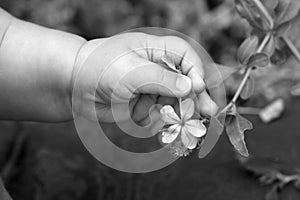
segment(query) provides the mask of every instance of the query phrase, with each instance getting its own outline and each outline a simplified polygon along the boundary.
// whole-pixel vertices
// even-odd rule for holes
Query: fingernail
[[[191,79],[189,77],[182,75],[181,75],[177,78],[176,83],[176,87],[179,91],[183,92],[187,92],[190,91],[191,87]]]

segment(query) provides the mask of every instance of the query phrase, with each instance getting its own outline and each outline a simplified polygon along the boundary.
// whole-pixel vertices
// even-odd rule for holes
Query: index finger
[[[161,63],[161,58],[166,54],[172,57],[176,65],[181,67],[182,73],[192,79],[192,87],[195,93],[201,93],[205,88],[205,84],[203,80],[204,76],[204,71],[202,62],[198,54],[188,42],[178,37],[174,36],[162,36],[162,37],[151,35],[146,35],[146,40],[141,41],[146,51],[143,57],[153,62],[157,63]]]

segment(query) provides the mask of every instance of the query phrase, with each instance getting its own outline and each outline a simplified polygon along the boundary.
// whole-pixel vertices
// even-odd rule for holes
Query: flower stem
[[[182,98],[180,97],[178,98],[179,106],[179,114],[181,120],[182,118],[182,105],[181,107],[182,102]]]
[[[179,108],[179,116],[181,120],[182,118],[182,98],[180,97],[178,98]],[[178,71],[179,74],[183,74],[181,68],[181,66],[179,66]]]
[[[253,68],[249,67],[246,69],[246,73],[245,71],[244,76],[241,83],[238,88],[237,91],[236,91],[234,96],[231,101],[234,105],[235,104],[243,89],[244,88],[247,81],[251,73],[252,69]],[[256,52],[258,53],[262,52],[265,47],[271,36],[271,33],[268,33],[264,38],[262,42],[258,48]]]
[[[257,53],[261,53],[264,49],[268,41],[271,39],[272,33],[269,32],[264,38],[262,42],[258,48],[257,51]]]
[[[240,94],[242,91],[250,75],[252,68],[248,67],[245,73],[241,83],[238,88],[237,91],[236,91],[234,96],[231,101],[232,103],[236,103],[237,100],[240,95]]]

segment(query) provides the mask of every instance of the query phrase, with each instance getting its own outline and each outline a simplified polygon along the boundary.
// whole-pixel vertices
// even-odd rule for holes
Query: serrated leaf
[[[277,15],[276,22],[277,26],[281,24],[291,20],[296,17],[299,12],[300,4],[298,1],[288,0],[280,0],[278,4],[278,5],[275,10]]]
[[[244,132],[247,130],[251,130],[252,128],[252,123],[237,113],[235,104],[233,105],[230,110],[229,109],[226,117],[225,126],[226,132],[232,145],[239,154],[245,157],[248,157],[249,155],[245,142],[244,137]]]
[[[270,57],[272,56],[275,50],[275,45],[274,36],[272,35],[266,45],[263,51],[265,53]]]
[[[252,36],[244,40],[244,41],[239,48],[238,51],[237,57],[240,62],[240,63],[245,65],[247,64],[249,59],[256,51],[257,50],[259,41],[257,36]]]
[[[216,144],[223,131],[224,127],[220,121],[214,117],[211,117],[210,124],[208,131],[206,135],[203,143],[199,151],[198,157],[201,158],[202,158],[206,157]]]
[[[247,81],[245,86],[242,91],[240,95],[241,98],[245,100],[249,99],[253,94],[254,92],[255,87],[255,83],[253,77],[250,76]]]
[[[206,75],[205,82],[207,86],[208,89],[215,88],[213,87],[217,87],[221,84],[233,74],[239,70],[240,70],[240,68],[236,68],[223,65],[216,64],[212,63],[213,64],[208,64],[206,67]]]
[[[248,67],[265,67],[269,65],[270,61],[269,56],[265,53],[257,53],[250,56],[248,63],[247,62]]]

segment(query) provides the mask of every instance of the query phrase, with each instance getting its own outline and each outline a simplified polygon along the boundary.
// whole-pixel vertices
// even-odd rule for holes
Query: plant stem
[[[257,7],[260,11],[263,16],[264,14],[264,16],[267,20],[270,26],[271,27],[269,27],[271,31],[274,27],[274,22],[272,17],[269,13],[267,9],[265,7],[260,0],[252,0],[253,2]]]
[[[179,106],[179,116],[181,120],[182,118],[182,98],[180,97],[178,98]],[[180,65],[178,70],[179,72],[177,73],[182,74],[181,67]]]
[[[179,114],[181,120],[182,118],[182,105],[181,107],[182,102],[182,98],[180,98],[182,97],[178,98],[179,106]]]
[[[264,38],[258,49],[257,48],[257,53],[261,53],[265,47],[267,43],[270,39],[272,35],[273,34],[269,32]]]
[[[240,94],[245,86],[246,83],[251,73],[252,69],[253,68],[249,67],[246,69],[246,73],[245,71],[244,76],[241,83],[238,88],[237,91],[236,91],[234,96],[231,101],[234,105],[235,104],[237,100],[240,95]],[[258,48],[256,52],[257,53],[258,53],[262,52],[264,48],[269,40],[271,36],[271,33],[268,33],[264,38],[262,42]]]
[[[231,101],[232,103],[236,103],[237,100],[240,95],[240,94],[242,91],[249,77],[252,70],[252,68],[248,67],[245,73],[241,83],[240,84],[236,92],[235,93],[235,94]]]

